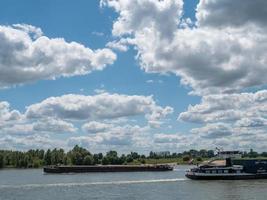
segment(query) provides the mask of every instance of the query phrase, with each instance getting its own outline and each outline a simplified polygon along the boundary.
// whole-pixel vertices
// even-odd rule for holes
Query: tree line
[[[119,156],[116,151],[109,151],[104,155],[101,153],[92,154],[91,152],[86,149],[77,145],[71,150],[65,153],[64,149],[48,149],[47,151],[40,149],[33,150],[33,149],[26,152],[18,151],[0,150],[0,168],[6,167],[27,168],[37,168],[46,165],[95,165],[99,164],[106,165],[118,165],[130,163],[134,161],[134,160],[138,160],[140,163],[144,163],[145,155],[140,155],[136,152],[132,152],[128,155],[123,154]]]
[[[148,155],[141,155],[136,152],[132,152],[128,154],[124,154],[118,155],[117,151],[108,151],[104,156],[102,153],[98,153],[94,154],[82,147],[77,145],[71,150],[65,153],[64,149],[50,149],[46,150],[38,149],[26,151],[27,152],[18,151],[0,150],[0,168],[6,167],[27,168],[37,168],[46,165],[96,165],[100,164],[105,165],[118,165],[134,163],[139,163],[144,164],[150,159],[162,159],[179,158],[184,161],[188,161],[191,159],[195,159],[199,161],[206,159],[211,158],[215,156],[214,150],[193,150],[185,151],[181,153],[159,152],[155,152],[151,151]],[[262,157],[267,157],[267,152],[260,153],[250,150],[250,152],[244,152],[242,156],[253,158],[261,156]]]

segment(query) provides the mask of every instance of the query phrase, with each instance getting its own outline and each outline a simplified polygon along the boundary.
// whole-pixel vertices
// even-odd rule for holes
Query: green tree
[[[76,145],[69,153],[70,159],[71,157],[72,164],[77,165],[82,165],[84,160],[85,156],[90,155],[91,155],[91,153],[85,149]]]
[[[131,155],[134,160],[137,159],[141,158],[140,157],[140,155],[136,152],[131,152]]]
[[[203,159],[201,157],[197,157],[197,159],[195,159],[199,162],[202,162]]]
[[[64,150],[62,149],[56,149],[55,147],[51,153],[51,162],[53,165],[58,164],[63,164],[64,154],[65,156]]]
[[[84,157],[83,164],[86,165],[93,165],[94,164],[94,160],[92,156],[93,155],[87,155]]]
[[[118,155],[116,151],[111,151],[107,152],[105,157],[108,161],[108,164],[114,164],[112,165],[116,164],[119,164],[119,160]]]
[[[126,158],[127,157],[123,154],[122,154],[119,159],[119,164],[126,164],[127,163]]]
[[[65,155],[64,154],[63,163],[64,165],[68,165],[72,164],[71,159],[69,155],[69,154]]]
[[[199,152],[199,156],[203,158],[207,158],[208,156],[207,150],[203,149],[202,148]]]
[[[3,168],[4,166],[4,157],[2,153],[0,153],[0,168]]]
[[[194,158],[198,155],[198,151],[193,149],[192,148],[189,152],[189,155]]]
[[[254,158],[258,157],[258,153],[254,151],[252,150],[254,149],[250,149],[250,153],[249,151],[248,155],[250,158]]]
[[[128,154],[126,157],[126,162],[129,163],[133,162],[134,160],[131,154]]]
[[[146,162],[147,161],[143,158],[140,158],[140,162],[141,164],[145,164]]]
[[[23,161],[22,167],[27,168],[28,168],[29,164],[30,164],[29,159],[30,159],[29,155],[26,154],[24,157],[22,163]]]
[[[109,160],[105,155],[102,160],[102,165],[106,165],[110,164],[110,161]]]
[[[211,158],[215,156],[214,151],[212,150],[208,150],[207,153],[208,158]]]
[[[44,160],[45,151],[43,150],[39,150],[38,153],[38,158],[42,160],[43,158]]]
[[[97,153],[99,154],[94,154],[93,156],[94,164],[100,164],[103,158],[103,154],[101,153]]]
[[[152,151],[150,151],[149,156],[149,158],[156,158],[156,153]]]
[[[183,161],[186,162],[188,162],[190,160],[190,156],[188,155],[187,155],[183,157]]]
[[[33,159],[33,165],[32,163],[33,168],[39,168],[41,165],[41,160],[38,159],[38,158],[34,158],[36,159]]]
[[[51,165],[52,164],[51,160],[52,154],[51,156],[51,151],[49,148],[45,154],[44,159],[45,166],[46,165]]]

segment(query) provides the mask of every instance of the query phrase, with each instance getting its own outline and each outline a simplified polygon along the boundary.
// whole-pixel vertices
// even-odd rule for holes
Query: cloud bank
[[[2,146],[6,147],[9,140],[14,146],[17,142],[19,148],[24,148],[31,147],[31,145],[27,146],[27,138],[37,138],[45,137],[47,142],[40,146],[47,147],[49,142],[52,142],[50,146],[53,146],[53,135],[61,134],[63,138],[67,134],[66,141],[60,141],[56,138],[54,144],[62,144],[66,148],[74,143],[83,144],[97,148],[107,148],[111,146],[134,146],[141,143],[143,145],[154,128],[163,124],[168,115],[174,111],[170,106],[163,107],[157,104],[152,96],[145,96],[102,93],[91,96],[71,94],[57,97],[50,97],[38,103],[27,106],[25,113],[20,113],[16,110],[12,110],[8,102],[0,102],[0,124],[1,130],[0,134],[2,138],[0,142]],[[135,118],[140,118],[141,122],[145,122],[143,126],[136,124]],[[79,135],[75,134],[79,131]]]

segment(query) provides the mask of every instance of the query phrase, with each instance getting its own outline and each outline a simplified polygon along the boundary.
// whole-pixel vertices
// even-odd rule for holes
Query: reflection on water
[[[184,175],[187,166],[180,166],[172,172],[143,172],[121,173],[98,173],[76,174],[44,175],[41,170],[0,170],[0,200],[34,200],[38,199],[42,200],[55,199],[61,200],[70,199],[80,200],[85,199],[113,200],[128,199],[144,199],[153,200],[157,199],[162,200],[174,199],[191,200],[197,199],[214,200],[243,200],[247,199],[266,200],[265,196],[267,184],[267,180],[213,181],[193,181],[185,178]]]

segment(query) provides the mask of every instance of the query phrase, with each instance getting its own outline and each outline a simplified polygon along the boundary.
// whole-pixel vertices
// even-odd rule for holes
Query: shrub
[[[190,156],[187,155],[183,157],[183,161],[186,162],[188,162],[190,160]]]

